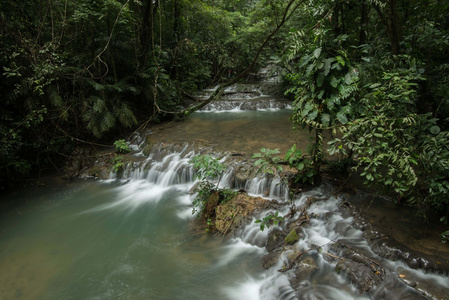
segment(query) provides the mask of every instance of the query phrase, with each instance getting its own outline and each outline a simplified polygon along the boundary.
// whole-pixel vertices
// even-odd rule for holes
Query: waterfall
[[[397,290],[394,295],[414,296],[415,292],[404,285],[397,275],[400,272],[419,282],[429,282],[438,287],[449,285],[449,278],[414,270],[399,262],[394,262],[381,258],[371,250],[368,243],[363,237],[363,232],[353,226],[355,220],[354,216],[344,217],[339,210],[343,198],[331,194],[332,189],[325,185],[300,194],[289,202],[288,191],[280,182],[279,178],[261,174],[249,178],[244,182],[236,179],[235,168],[230,157],[220,153],[221,161],[229,166],[220,178],[219,188],[245,189],[250,195],[277,200],[280,204],[277,210],[280,215],[287,215],[291,205],[298,208],[302,207],[312,198],[324,199],[314,202],[306,208],[310,219],[307,226],[301,226],[298,230],[299,240],[280,251],[278,259],[271,267],[257,275],[248,275],[246,279],[236,284],[222,287],[222,293],[229,299],[243,298],[253,299],[371,299],[372,294],[380,298],[394,285]],[[185,144],[179,151],[156,147],[144,161],[130,163],[125,167],[120,181],[124,183],[119,188],[120,194],[119,201],[105,205],[98,209],[108,209],[119,207],[134,210],[146,203],[158,203],[166,193],[176,193],[179,203],[185,208],[177,213],[180,219],[192,218],[191,207],[194,196],[188,193],[195,183],[195,171],[189,160],[201,152]],[[343,241],[373,260],[382,262],[387,273],[385,286],[381,285],[370,294],[364,293],[360,294],[348,276],[335,272],[335,262],[330,262],[314,248],[319,247],[323,253],[333,252],[332,245],[337,241]],[[246,256],[261,257],[270,254],[266,249],[268,236],[275,230],[287,230],[278,226],[271,226],[263,232],[255,222],[257,218],[261,219],[272,213],[273,209],[261,213],[237,232],[220,250],[220,255],[215,267],[220,268],[230,265]],[[294,269],[288,272],[278,272],[292,256],[302,252],[307,253],[306,257],[312,257],[317,270],[309,271],[307,277],[298,280]],[[299,218],[298,212],[291,219]]]

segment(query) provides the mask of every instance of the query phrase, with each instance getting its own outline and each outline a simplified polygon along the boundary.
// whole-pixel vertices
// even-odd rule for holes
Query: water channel
[[[208,143],[219,149],[247,155],[263,147],[285,150],[294,143],[306,145],[307,141],[297,137],[288,121],[289,110],[269,109],[265,110],[215,112],[199,112],[186,122],[165,127],[152,133],[158,140],[165,139],[164,143],[182,143],[181,150],[167,153],[152,153],[147,157],[137,150],[134,155],[136,163],[119,179],[100,180],[86,179],[67,184],[52,185],[14,193],[9,199],[21,204],[3,212],[0,221],[0,299],[255,299],[433,299],[444,299],[449,282],[447,275],[429,274],[411,269],[402,263],[382,259],[388,272],[387,281],[391,292],[388,296],[364,293],[360,294],[348,278],[334,271],[335,266],[315,256],[318,268],[309,277],[298,280],[295,292],[290,281],[293,274],[278,272],[289,253],[283,253],[279,262],[267,270],[262,267],[261,258],[268,253],[265,247],[268,230],[262,231],[252,222],[246,226],[239,236],[224,238],[198,232],[193,224],[191,187],[195,184],[194,173],[189,161],[196,153],[186,142]],[[360,230],[352,227],[354,217],[343,217],[338,209],[342,199],[332,195],[327,201],[318,202],[311,205],[308,213],[327,217],[314,219],[303,230],[301,239],[294,246],[302,251],[316,245],[325,245],[337,238],[343,239],[353,246],[365,249],[370,257],[377,257],[370,250]],[[441,292],[427,298],[397,278],[400,271],[415,280],[427,282]],[[328,192],[323,186],[298,196],[294,201],[297,206],[304,204],[308,196],[321,196]],[[260,187],[263,179],[255,178],[244,186],[250,194],[263,196]],[[285,201],[280,192],[268,195],[281,202]],[[279,212],[284,214],[289,211],[286,207]]]

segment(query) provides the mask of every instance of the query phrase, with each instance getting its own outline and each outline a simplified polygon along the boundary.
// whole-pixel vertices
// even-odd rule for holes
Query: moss
[[[284,240],[284,244],[288,245],[297,242],[299,239],[299,237],[296,231],[296,230],[293,229],[286,237]]]

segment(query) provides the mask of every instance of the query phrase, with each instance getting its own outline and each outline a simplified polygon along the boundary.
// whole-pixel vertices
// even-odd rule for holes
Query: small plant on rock
[[[124,161],[123,156],[119,155],[114,155],[111,160],[112,167],[114,171],[116,173],[122,170],[124,165]]]
[[[114,142],[114,144],[115,148],[118,153],[127,153],[131,151],[131,148],[129,147],[129,143],[126,142],[125,139],[121,139]]]
[[[270,214],[261,219],[256,220],[255,223],[259,223],[260,225],[260,230],[263,231],[264,231],[265,227],[268,228],[273,225],[276,226],[285,218],[280,215],[279,216],[279,212],[274,213],[276,214]]]
[[[196,197],[193,201],[193,205],[192,214],[198,213],[203,211],[208,201],[214,193],[218,193],[218,199],[217,204],[227,202],[235,196],[237,192],[228,188],[218,188],[222,176],[227,167],[219,161],[220,160],[209,155],[202,155],[193,158],[192,161],[194,167],[198,169],[196,176],[196,178],[200,180],[198,192]],[[211,182],[217,179],[216,183]]]

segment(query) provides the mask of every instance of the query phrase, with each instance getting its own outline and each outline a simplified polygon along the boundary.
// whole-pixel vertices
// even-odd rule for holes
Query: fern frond
[[[118,116],[118,119],[121,124],[126,127],[130,127],[133,125],[137,124],[137,122],[136,118],[134,114],[127,104],[123,101],[119,107],[119,109],[115,110]]]
[[[96,113],[102,113],[106,111],[107,110],[107,106],[105,100],[95,96],[91,96],[90,98],[92,102],[92,110]]]
[[[63,105],[63,100],[58,91],[57,87],[50,85],[47,89],[47,93],[48,99],[51,105],[55,107],[59,107]]]

